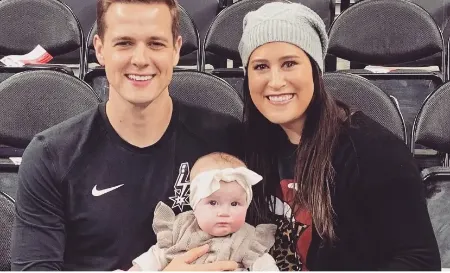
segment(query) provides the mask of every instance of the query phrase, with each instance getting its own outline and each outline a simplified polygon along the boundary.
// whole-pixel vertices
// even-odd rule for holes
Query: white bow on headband
[[[252,186],[256,184],[262,180],[262,176],[244,167],[240,167],[236,168],[215,169],[198,174],[190,183],[190,205],[193,210],[201,199],[205,198],[212,194],[216,191],[220,189],[220,181],[227,182],[232,182],[236,181],[245,190],[247,197],[247,204],[250,204],[253,195],[252,190]]]

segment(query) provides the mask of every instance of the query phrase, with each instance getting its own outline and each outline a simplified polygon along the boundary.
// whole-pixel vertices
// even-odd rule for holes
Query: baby
[[[132,270],[156,271],[164,269],[175,256],[180,255],[193,248],[208,244],[209,252],[198,259],[193,263],[208,263],[218,261],[234,261],[238,263],[241,269],[248,269],[252,271],[278,271],[275,261],[267,252],[273,245],[276,226],[271,224],[264,224],[253,227],[245,222],[246,213],[252,198],[252,186],[261,181],[262,177],[254,172],[248,169],[242,161],[230,155],[222,153],[214,153],[198,158],[191,171],[190,178],[190,206],[194,210],[175,215],[171,208],[160,201],[155,210],[153,225],[154,232],[157,236],[157,244],[153,245],[149,250],[134,260]]]

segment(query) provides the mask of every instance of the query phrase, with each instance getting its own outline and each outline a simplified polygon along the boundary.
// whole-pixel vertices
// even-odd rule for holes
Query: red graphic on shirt
[[[312,218],[310,212],[304,209],[298,209],[295,214],[294,218],[296,222],[303,225],[307,225],[306,229],[299,235],[297,242],[296,251],[302,263],[302,270],[307,270],[306,265],[308,251],[311,243],[312,237]],[[288,204],[293,209],[294,198],[296,191],[296,186],[293,180],[289,179],[285,179],[280,182],[281,190],[281,200]]]

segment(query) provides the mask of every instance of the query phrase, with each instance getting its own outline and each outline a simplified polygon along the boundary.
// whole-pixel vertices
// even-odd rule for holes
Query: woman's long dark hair
[[[321,72],[316,63],[310,58],[313,73],[314,93],[311,101],[306,111],[306,118],[299,146],[298,144],[294,174],[294,181],[297,185],[297,193],[294,201],[293,212],[300,208],[306,209],[311,213],[314,225],[320,237],[327,242],[333,242],[336,238],[334,230],[334,212],[331,200],[331,193],[333,186],[334,170],[332,164],[333,151],[344,121],[349,115],[349,110],[345,105],[335,101],[325,91]],[[249,221],[255,223],[270,221],[269,207],[274,205],[271,198],[275,193],[280,181],[278,170],[278,156],[280,152],[280,144],[288,138],[279,125],[271,123],[257,109],[250,97],[247,74],[244,81],[244,109],[245,131],[245,160],[249,168],[257,172],[263,176],[263,181],[254,187],[254,201],[249,211]]]

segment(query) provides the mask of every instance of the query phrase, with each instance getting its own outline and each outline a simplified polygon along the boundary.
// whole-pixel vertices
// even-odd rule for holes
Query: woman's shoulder
[[[346,155],[351,150],[358,168],[363,172],[370,173],[371,175],[378,176],[378,174],[386,174],[390,173],[394,174],[397,171],[404,169],[416,168],[414,160],[407,145],[399,138],[390,131],[363,113],[361,112],[354,112],[345,124],[341,133],[336,150],[337,154],[342,153],[347,150]]]
[[[343,132],[340,136],[350,140],[359,151],[363,153],[366,151],[372,153],[384,153],[393,148],[409,152],[409,150],[403,140],[402,140],[380,124],[366,115],[362,112],[359,111],[352,114],[345,123],[343,127]]]
[[[371,118],[360,111],[356,111],[348,119],[344,127],[346,132],[354,139],[366,142],[374,141],[379,143],[380,141],[389,143],[395,145],[399,145],[406,148],[405,142],[395,135],[389,130],[376,121]]]

